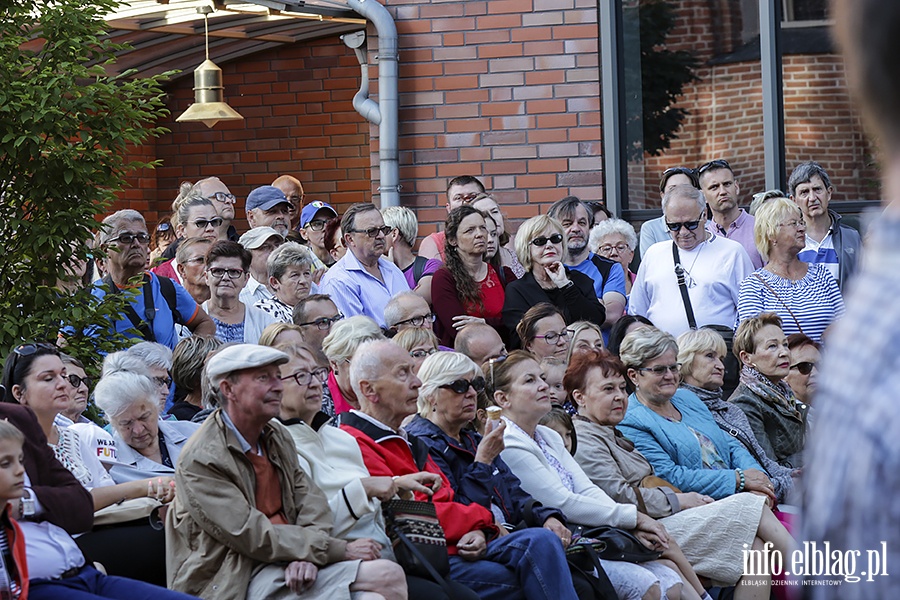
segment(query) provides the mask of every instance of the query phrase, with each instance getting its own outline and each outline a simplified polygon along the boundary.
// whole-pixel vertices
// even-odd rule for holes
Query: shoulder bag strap
[[[144,308],[145,318],[141,319],[130,303],[126,305],[125,311],[125,315],[131,323],[134,328],[141,334],[141,337],[147,341],[155,342],[156,340],[152,327],[153,318],[155,317],[155,308],[152,294],[151,277],[145,273],[143,281],[142,293],[144,301]],[[102,280],[113,294],[122,292],[108,273]]]
[[[796,316],[788,305],[777,293],[765,279],[755,271],[753,274],[775,297],[785,308],[791,316],[795,323],[800,333],[805,335],[799,322]]]
[[[691,303],[686,282],[684,269],[681,264],[677,245],[672,241],[672,248],[675,267],[675,274],[677,279],[685,310],[689,327],[693,330],[697,329],[697,325]]]

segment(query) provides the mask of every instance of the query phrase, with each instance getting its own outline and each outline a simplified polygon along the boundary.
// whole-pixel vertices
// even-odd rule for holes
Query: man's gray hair
[[[812,177],[819,176],[827,189],[832,187],[831,181],[825,169],[818,163],[814,161],[806,161],[799,164],[792,172],[789,178],[788,185],[788,189],[791,196],[795,195],[797,186],[811,181]]]
[[[396,293],[385,306],[384,313],[385,324],[388,328],[392,328],[399,322],[409,317],[403,311],[401,304],[404,298],[420,299],[425,302],[418,294],[410,290]]]
[[[146,364],[151,367],[155,367],[170,371],[172,367],[172,350],[166,346],[155,342],[144,341],[139,342],[127,349],[128,353],[139,358]]]
[[[308,248],[296,242],[286,242],[274,250],[269,256],[267,260],[267,273],[269,277],[274,277],[280,281],[289,267],[303,267],[308,266],[312,269],[315,261],[312,251]]]
[[[353,354],[349,369],[349,375],[352,388],[361,404],[366,401],[360,386],[361,381],[371,381],[381,376],[384,366],[382,358],[386,350],[392,346],[397,347],[392,341],[385,339],[377,339],[362,342]]]
[[[101,228],[99,234],[99,241],[101,245],[105,244],[113,237],[112,233],[118,229],[122,223],[141,222],[146,229],[146,221],[141,213],[132,209],[123,209],[112,214],[103,219]]]
[[[140,374],[148,378],[152,376],[147,363],[140,357],[127,351],[119,351],[107,355],[103,362],[101,374],[101,378],[106,377],[114,373],[121,372],[128,372]]]
[[[368,341],[382,340],[386,339],[383,332],[376,322],[370,318],[362,315],[358,315],[337,321],[332,327],[330,332],[323,340],[323,351],[329,361],[337,363],[351,358],[362,343]]]
[[[690,185],[683,184],[674,187],[662,197],[662,209],[664,213],[669,202],[675,198],[688,198],[694,200],[697,204],[697,208],[702,211],[706,206],[706,200],[702,191]]]
[[[114,418],[133,406],[142,402],[148,405],[157,414],[153,416],[154,420],[158,417],[159,406],[158,395],[154,382],[144,375],[127,371],[118,371],[102,377],[97,384],[94,393],[94,398],[97,405],[109,418]]]

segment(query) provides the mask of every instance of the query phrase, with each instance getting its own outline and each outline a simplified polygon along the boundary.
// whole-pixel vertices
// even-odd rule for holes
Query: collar
[[[369,275],[369,273],[352,251],[348,249],[346,253],[339,263],[344,262],[344,268],[349,271],[361,271]],[[377,265],[382,274],[382,277],[384,277],[385,270],[383,262],[387,260],[382,256],[380,256],[377,261]]]
[[[225,426],[233,432],[236,436],[241,449],[245,454],[252,450],[251,446],[239,431],[234,424],[227,413],[223,408],[221,411],[221,415]],[[258,446],[256,450],[256,454],[262,454],[261,447]]]
[[[379,444],[389,440],[398,438],[405,441],[419,470],[424,470],[428,456],[428,447],[414,436],[410,436],[404,430],[396,431],[376,419],[357,410],[353,409],[346,413],[342,413],[340,419],[342,425],[347,425],[360,431]]]
[[[332,419],[329,415],[320,411],[313,418],[311,424],[308,424],[304,421],[298,418],[284,419],[278,418],[279,422],[286,426],[297,425],[302,424],[310,427],[315,431],[319,431],[323,425],[327,424]]]

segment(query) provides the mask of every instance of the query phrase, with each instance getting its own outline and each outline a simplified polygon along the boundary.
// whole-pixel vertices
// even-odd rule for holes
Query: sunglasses
[[[716,159],[708,162],[700,166],[697,170],[697,175],[700,176],[705,172],[711,169],[719,169],[723,168],[727,169],[732,170],[728,162],[721,159]]]
[[[476,392],[482,392],[485,388],[485,378],[478,376],[471,380],[461,379],[439,386],[441,388],[449,389],[458,394],[463,394],[467,392],[470,386]]]
[[[805,361],[807,362],[801,362],[791,366],[790,369],[799,371],[800,374],[805,375],[809,375],[814,367],[815,367],[817,363]]]
[[[107,240],[106,244],[114,243],[126,246],[130,246],[136,239],[140,245],[150,244],[150,236],[146,233],[142,232],[137,234],[124,233],[114,238]]]
[[[670,222],[666,221],[666,225],[668,229],[672,232],[678,232],[684,226],[688,231],[692,231],[696,230],[699,226],[703,213],[702,210],[700,215],[699,215],[697,220],[681,222]]]
[[[195,227],[199,229],[205,229],[209,226],[216,228],[220,227],[224,221],[221,217],[216,217],[212,219],[198,219],[192,222]]]
[[[77,389],[83,384],[89,389],[91,388],[93,380],[91,377],[80,377],[75,374],[69,374],[67,378],[72,387]]]
[[[372,238],[376,238],[378,235],[380,233],[386,236],[393,229],[389,226],[385,225],[380,227],[372,227],[364,230],[356,229],[351,229],[346,232],[349,233],[365,233],[368,237]]]
[[[563,241],[563,236],[557,233],[555,233],[548,237],[546,236],[540,236],[532,240],[531,244],[538,247],[542,247],[546,245],[548,241],[553,244],[559,244]]]

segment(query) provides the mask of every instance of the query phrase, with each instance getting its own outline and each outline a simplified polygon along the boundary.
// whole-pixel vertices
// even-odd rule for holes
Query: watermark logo
[[[781,551],[775,549],[771,542],[766,542],[761,549],[755,550],[745,543],[743,546],[743,576],[781,576],[799,579],[814,577],[823,577],[841,579],[849,584],[865,580],[871,582],[877,577],[888,576],[887,553],[887,542],[881,541],[880,548],[865,550],[848,550],[832,549],[830,543],[805,542],[788,557],[783,556]]]

